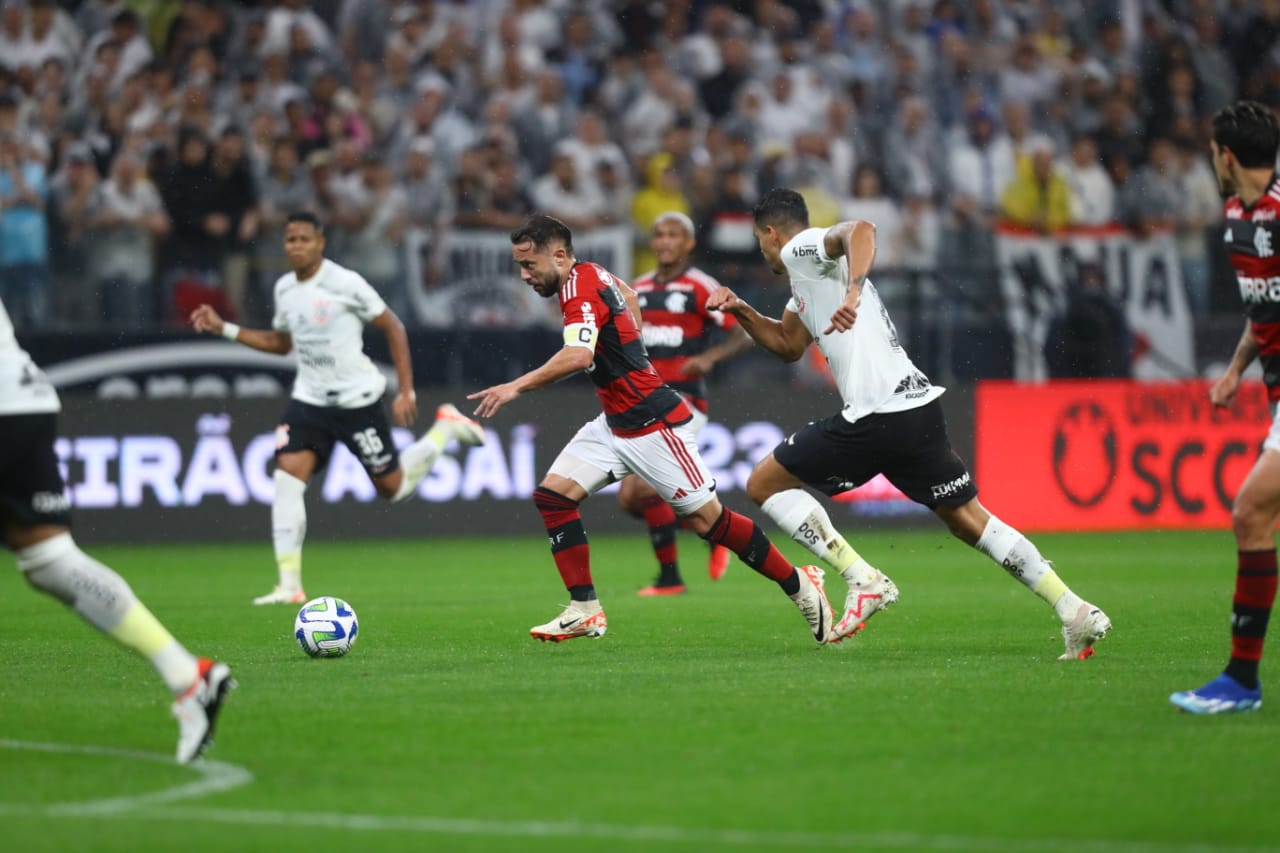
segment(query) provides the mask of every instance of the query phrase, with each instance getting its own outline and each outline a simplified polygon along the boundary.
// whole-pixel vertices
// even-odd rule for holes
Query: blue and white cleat
[[[1176,706],[1186,712],[1202,715],[1247,712],[1260,709],[1262,704],[1261,688],[1249,689],[1243,687],[1234,679],[1224,673],[1205,685],[1195,690],[1175,693],[1170,696],[1170,701]]]

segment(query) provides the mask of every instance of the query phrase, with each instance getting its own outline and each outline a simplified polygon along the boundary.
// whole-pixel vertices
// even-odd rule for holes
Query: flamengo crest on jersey
[[[737,325],[736,317],[705,308],[708,296],[721,286],[716,279],[695,267],[690,267],[669,281],[658,282],[655,270],[639,278],[631,285],[637,293],[643,319],[641,336],[650,360],[661,378],[669,385],[692,399],[705,411],[706,383],[704,377],[690,377],[681,372],[686,360],[707,351],[712,343],[712,327],[731,329]]]
[[[325,258],[315,276],[300,282],[292,271],[276,281],[273,329],[291,334],[298,370],[293,390],[293,398],[312,405],[345,408],[358,408],[369,405],[380,399],[386,387],[386,379],[363,351],[363,326],[384,312],[386,305],[373,287],[357,273]]]
[[[60,400],[53,386],[23,348],[17,343],[13,326],[4,304],[0,300],[0,415],[39,414],[60,412]]]
[[[1277,216],[1280,212],[1280,180],[1274,177],[1267,191],[1252,207],[1246,207],[1238,196],[1232,196],[1224,202],[1223,240],[1230,261],[1235,272],[1246,315],[1259,350],[1259,358],[1269,399],[1275,401],[1280,400],[1280,227],[1277,223]]]
[[[940,396],[945,389],[935,385],[913,364],[898,339],[897,332],[871,280],[864,281],[856,320],[850,331],[822,334],[847,293],[849,279],[847,258],[831,259],[824,249],[825,228],[809,228],[794,236],[782,249],[781,256],[790,277],[792,296],[785,309],[797,314],[826,358],[844,402],[843,416],[851,422],[872,413],[903,411],[925,405]]]
[[[663,382],[647,357],[636,322],[613,275],[597,264],[581,262],[574,265],[559,293],[565,328],[576,325],[590,325],[597,329],[593,363],[589,371],[611,430],[620,435],[640,434],[686,421],[691,416],[681,396]]]

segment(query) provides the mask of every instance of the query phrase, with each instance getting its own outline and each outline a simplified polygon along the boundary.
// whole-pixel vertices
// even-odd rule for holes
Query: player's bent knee
[[[31,586],[52,596],[81,612],[92,612],[105,623],[110,624],[125,613],[134,599],[132,590],[124,579],[80,550],[69,533],[63,533],[17,552],[18,566]]]

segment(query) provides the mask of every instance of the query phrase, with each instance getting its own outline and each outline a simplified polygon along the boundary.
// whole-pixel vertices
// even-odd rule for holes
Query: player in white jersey
[[[911,361],[868,274],[875,256],[875,226],[867,222],[843,222],[829,228],[811,228],[803,196],[782,187],[767,192],[753,209],[754,229],[763,256],[773,272],[789,276],[792,295],[780,320],[761,315],[727,288],[711,295],[707,305],[733,314],[755,342],[790,362],[802,357],[809,344],[816,342],[829,363],[845,406],[839,413],[804,426],[758,463],[748,481],[747,492],[782,529],[842,574],[848,585],[845,613],[832,634],[835,643],[860,631],[870,616],[898,600],[898,590],[891,580],[858,555],[835,529],[823,507],[802,485],[833,495],[852,489],[882,473],[910,498],[930,508],[958,538],[984,553],[1052,606],[1062,622],[1066,649],[1060,659],[1085,659],[1112,625],[1106,615],[1071,591],[1026,537],[988,512],[979,502],[970,473],[951,447],[939,399],[942,392]]]
[[[407,337],[403,325],[364,277],[325,258],[323,226],[315,215],[303,212],[288,217],[283,245],[294,271],[281,277],[274,287],[275,311],[272,330],[247,329],[223,320],[208,304],[195,309],[190,320],[197,331],[213,333],[264,352],[286,354],[296,350],[298,370],[290,402],[276,431],[275,490],[272,511],[273,542],[278,569],[278,584],[268,593],[253,600],[255,604],[304,603],[307,599],[301,583],[301,554],[306,531],[305,488],[313,473],[326,465],[337,442],[342,442],[358,457],[381,497],[396,502],[410,498],[451,437],[466,446],[483,443],[484,429],[448,403],[437,408],[434,426],[421,438],[397,454],[382,401],[387,381],[363,350],[363,329],[367,323],[385,333],[400,387],[391,405],[397,424],[409,427],[418,416]]]
[[[69,506],[54,446],[61,401],[52,385],[17,342],[7,310],[0,301],[0,525],[5,545],[16,554],[18,568],[30,585],[72,607],[87,623],[150,660],[175,697],[172,712],[180,724],[176,759],[185,764],[204,752],[211,743],[216,718],[226,692],[234,686],[228,665],[190,654],[137,598],[126,581],[113,570],[81,551],[71,535]]]

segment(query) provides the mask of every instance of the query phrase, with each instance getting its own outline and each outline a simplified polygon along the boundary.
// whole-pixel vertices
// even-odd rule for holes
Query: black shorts
[[[932,509],[938,505],[959,506],[978,495],[969,471],[950,445],[941,405],[935,400],[921,407],[899,412],[869,415],[852,424],[839,413],[808,424],[776,447],[772,455],[787,470],[808,485],[831,496],[855,488],[881,473],[908,497]]]
[[[69,504],[64,494],[64,484],[54,447],[57,431],[57,415],[53,413],[0,416],[0,520],[5,524],[15,523],[23,527],[42,525],[70,526]]]
[[[318,469],[328,465],[336,441],[345,444],[361,463],[371,478],[381,478],[398,468],[398,454],[391,435],[389,420],[381,402],[360,408],[350,409],[317,406],[291,399],[276,432],[276,454],[309,451],[316,455]]]

